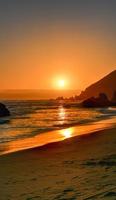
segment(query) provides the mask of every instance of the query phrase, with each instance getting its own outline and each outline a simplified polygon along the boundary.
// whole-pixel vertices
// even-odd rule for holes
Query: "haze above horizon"
[[[22,90],[14,90],[10,89],[12,90],[0,90],[0,99],[3,100],[33,100],[54,99],[58,97],[63,96],[64,98],[68,98],[72,96],[79,95],[81,91],[77,90],[54,90],[50,89],[48,90],[46,89],[42,90],[29,90],[31,89],[25,90],[26,89]]]

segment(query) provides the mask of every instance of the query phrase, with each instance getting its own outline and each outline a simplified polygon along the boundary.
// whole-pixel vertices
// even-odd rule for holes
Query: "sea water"
[[[20,141],[18,140],[23,141],[26,139],[31,139],[31,140],[35,137],[41,134],[45,134],[50,131],[63,129],[77,125],[78,126],[84,126],[89,123],[90,124],[94,122],[94,123],[98,121],[106,119],[113,116],[116,116],[116,109],[114,108],[100,108],[92,109],[82,108],[78,106],[76,107],[71,107],[67,108],[61,104],[56,103],[56,101],[48,100],[20,100],[22,101],[15,100],[11,100],[9,101],[4,101],[5,105],[7,106],[11,113],[11,116],[9,117],[4,118],[0,118],[0,149],[1,153],[5,150],[1,147],[6,146],[11,144],[9,143]],[[23,145],[23,149],[25,148]]]

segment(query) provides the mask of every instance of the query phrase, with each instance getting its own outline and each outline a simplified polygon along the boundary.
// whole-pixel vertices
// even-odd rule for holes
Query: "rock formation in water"
[[[112,104],[112,105],[116,106],[116,91],[115,91],[111,100]]]
[[[106,94],[102,93],[101,92],[97,98],[93,97],[87,99],[82,102],[82,106],[85,107],[91,108],[96,107],[107,107],[111,105],[112,104],[108,99]]]
[[[0,103],[0,117],[3,117],[10,116],[10,112],[9,111],[4,104]]]

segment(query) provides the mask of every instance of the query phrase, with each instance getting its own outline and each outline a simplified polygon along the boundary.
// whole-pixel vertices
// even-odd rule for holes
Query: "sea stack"
[[[89,108],[98,107],[106,107],[111,106],[111,103],[108,99],[106,94],[102,93],[101,92],[97,98],[93,97],[87,99],[82,102],[82,106],[85,107],[89,107],[87,108],[91,107]]]
[[[0,117],[3,117],[10,116],[10,112],[3,103],[0,103]]]

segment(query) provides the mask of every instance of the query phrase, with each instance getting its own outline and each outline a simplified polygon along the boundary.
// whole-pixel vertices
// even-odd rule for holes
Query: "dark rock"
[[[3,117],[10,116],[10,112],[9,111],[4,104],[0,103],[0,117]]]
[[[108,99],[106,94],[102,93],[101,92],[97,98],[93,97],[89,98],[88,99],[83,101],[82,104],[83,107],[91,107],[89,108],[98,107],[107,107],[111,105],[111,103]]]
[[[115,91],[111,100],[112,104],[112,105],[116,106],[116,91]]]
[[[98,98],[96,98],[97,102],[100,107],[106,107],[111,105],[111,103],[108,99],[107,95],[104,93],[100,93]]]
[[[88,99],[83,101],[82,104],[83,107],[96,107],[96,99],[93,97],[89,98]]]

